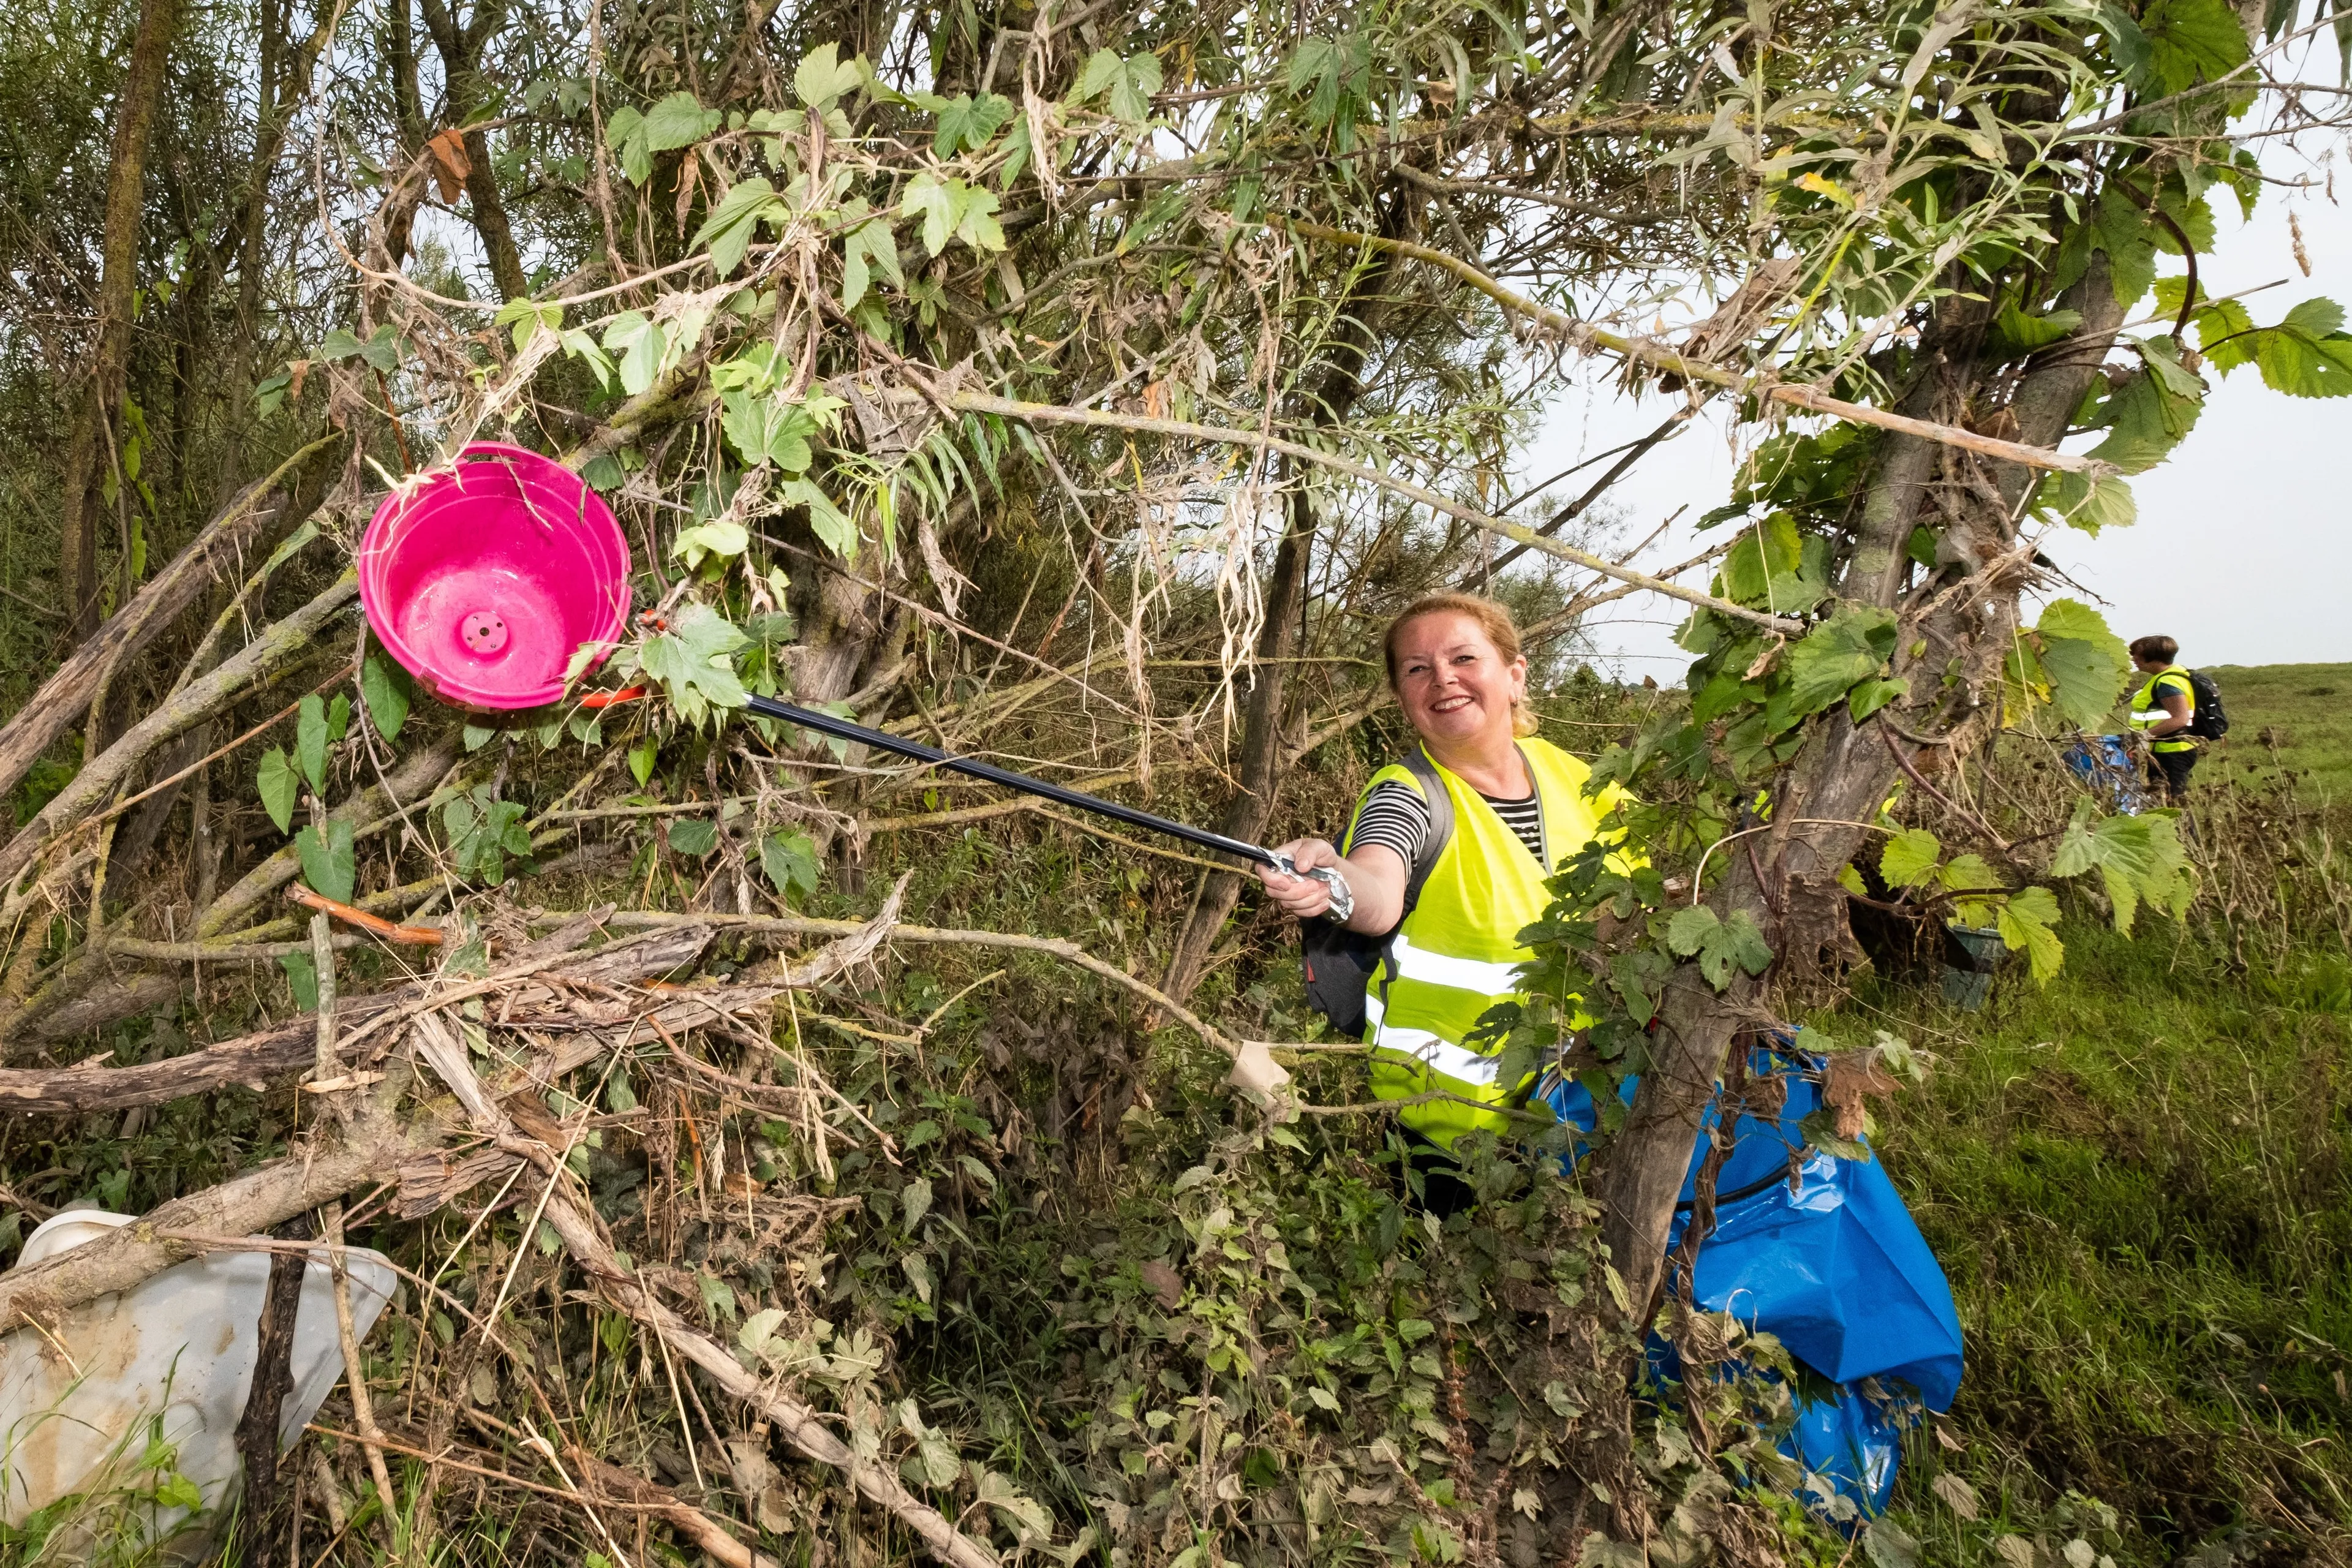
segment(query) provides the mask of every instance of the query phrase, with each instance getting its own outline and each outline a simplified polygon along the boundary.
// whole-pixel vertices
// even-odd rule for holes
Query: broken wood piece
[[[401,925],[346,904],[332,900],[302,885],[296,883],[286,888],[285,896],[289,901],[369,931],[393,942],[404,945],[438,946],[444,943],[444,933],[436,928]]]

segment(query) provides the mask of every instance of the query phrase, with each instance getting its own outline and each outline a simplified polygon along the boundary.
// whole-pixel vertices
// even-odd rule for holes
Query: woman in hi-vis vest
[[[1372,776],[1356,807],[1344,853],[1324,839],[1302,839],[1282,847],[1300,868],[1337,867],[1355,894],[1349,928],[1367,934],[1393,933],[1367,999],[1372,1092],[1385,1100],[1444,1093],[1397,1112],[1407,1131],[1442,1150],[1473,1128],[1503,1132],[1510,1122],[1494,1110],[1521,1086],[1498,1083],[1496,1059],[1465,1043],[1472,1026],[1489,1007],[1515,994],[1513,968],[1528,957],[1517,934],[1539,918],[1549,900],[1543,883],[1559,864],[1588,846],[1622,794],[1612,788],[1587,797],[1588,765],[1534,735],[1538,721],[1527,703],[1527,660],[1508,610],[1488,599],[1449,593],[1417,601],[1388,630],[1385,650],[1390,684],[1451,799],[1453,828],[1410,912],[1403,908],[1411,867],[1428,841],[1433,819],[1412,768],[1393,763]],[[1263,868],[1257,873],[1276,903],[1300,919],[1325,914],[1330,900],[1326,884]]]

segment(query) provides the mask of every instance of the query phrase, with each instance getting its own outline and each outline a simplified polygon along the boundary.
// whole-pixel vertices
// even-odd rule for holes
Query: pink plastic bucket
[[[366,529],[358,556],[360,595],[369,623],[383,647],[441,700],[473,710],[521,710],[552,703],[562,695],[565,668],[583,644],[596,645],[600,662],[622,637],[629,605],[627,544],[609,507],[579,476],[543,457],[512,446],[477,443],[465,448],[454,468],[386,498]]]

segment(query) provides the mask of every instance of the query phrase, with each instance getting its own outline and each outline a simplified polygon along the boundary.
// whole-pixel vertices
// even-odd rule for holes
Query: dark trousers
[[[2195,749],[2181,751],[2151,751],[2148,754],[2148,777],[2150,784],[2163,787],[2169,797],[2177,800],[2185,795],[2188,781],[2199,755]]]

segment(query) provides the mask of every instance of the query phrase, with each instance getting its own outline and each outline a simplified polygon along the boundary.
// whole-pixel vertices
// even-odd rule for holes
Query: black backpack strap
[[[1421,744],[1415,742],[1402,762],[1417,782],[1431,817],[1431,828],[1409,871],[1402,909],[1408,915],[1416,906],[1420,895],[1439,858],[1449,843],[1454,827],[1453,799],[1438,769]]]

